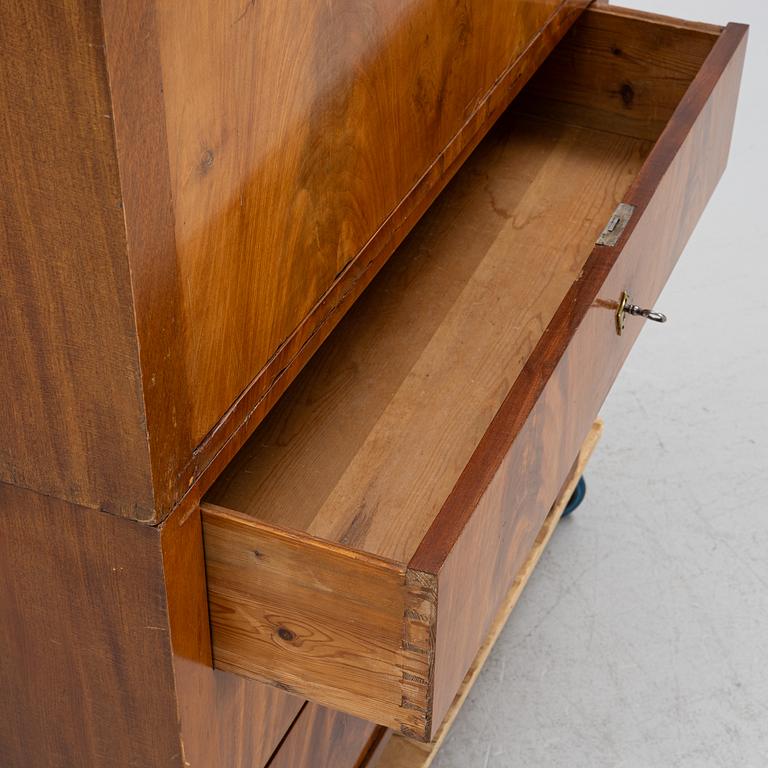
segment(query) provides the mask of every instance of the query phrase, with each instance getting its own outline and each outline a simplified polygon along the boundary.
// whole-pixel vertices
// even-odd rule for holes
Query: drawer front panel
[[[376,746],[382,734],[378,726],[355,717],[308,702],[282,743],[269,762],[269,768],[356,768]]]
[[[615,314],[618,300],[625,289],[641,306],[653,307],[726,164],[746,43],[744,29],[734,24],[726,30],[657,144],[626,200],[636,211],[615,247],[596,246],[581,280],[573,288],[511,392],[444,509],[446,519],[437,521],[410,564],[416,571],[439,572],[437,633],[433,717],[439,723],[488,629],[488,625],[568,473],[571,462],[640,331],[644,321],[629,317],[621,337],[616,333]],[[485,489],[477,502],[477,490],[484,485]],[[484,474],[488,483],[476,482]]]

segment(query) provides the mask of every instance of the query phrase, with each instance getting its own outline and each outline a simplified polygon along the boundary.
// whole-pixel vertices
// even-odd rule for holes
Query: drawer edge
[[[595,246],[581,276],[568,293],[410,563],[395,563],[302,534],[282,529],[210,504],[202,504],[215,665],[396,729],[414,738],[427,740],[436,731],[538,531],[603,400],[639,332],[639,322],[617,339],[613,319],[620,288],[631,287],[633,298],[650,303],[658,295],[726,164],[746,32],[740,25],[731,25],[716,44],[626,197],[636,211],[616,246]],[[608,350],[609,363],[600,366],[595,350]],[[652,270],[642,259],[653,248]],[[662,248],[655,248],[660,231],[666,235]]]
[[[353,768],[372,751],[372,746],[381,741],[380,727],[370,722],[307,702],[268,763],[268,768],[312,768],[319,765],[328,768],[336,766]]]

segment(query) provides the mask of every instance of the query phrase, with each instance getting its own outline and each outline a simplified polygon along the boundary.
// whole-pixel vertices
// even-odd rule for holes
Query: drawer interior
[[[666,21],[613,9],[587,11],[388,263],[209,492],[206,501],[271,524],[399,562],[410,560],[529,356],[586,261],[598,235],[632,183],[649,152],[718,37],[719,28]]]
[[[210,491],[206,500],[267,522],[399,562],[409,562],[520,371],[585,262],[595,240],[648,154],[650,140],[509,112],[472,157],[400,250],[396,253]]]

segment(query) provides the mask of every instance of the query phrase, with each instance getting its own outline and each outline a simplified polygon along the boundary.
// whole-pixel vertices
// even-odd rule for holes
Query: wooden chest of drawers
[[[439,2],[395,0],[275,3],[38,0],[11,3],[0,29],[3,125],[2,190],[4,448],[0,457],[0,686],[0,762],[5,766],[372,766],[406,744],[435,740],[532,557],[574,475],[574,461],[642,325],[624,306],[652,307],[726,164],[746,41],[745,26],[714,27],[573,0]]]

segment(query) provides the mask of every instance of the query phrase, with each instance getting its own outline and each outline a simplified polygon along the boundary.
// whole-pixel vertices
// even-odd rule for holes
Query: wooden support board
[[[376,768],[429,768],[475,682],[550,539],[581,476],[602,434],[603,424],[599,419],[593,425],[581,449],[573,471],[559,498],[545,520],[527,559],[521,568],[498,613],[487,637],[468,672],[433,742],[425,743],[415,741],[395,733],[387,744],[379,760],[375,764]],[[368,768],[373,768],[373,764],[368,762]]]

